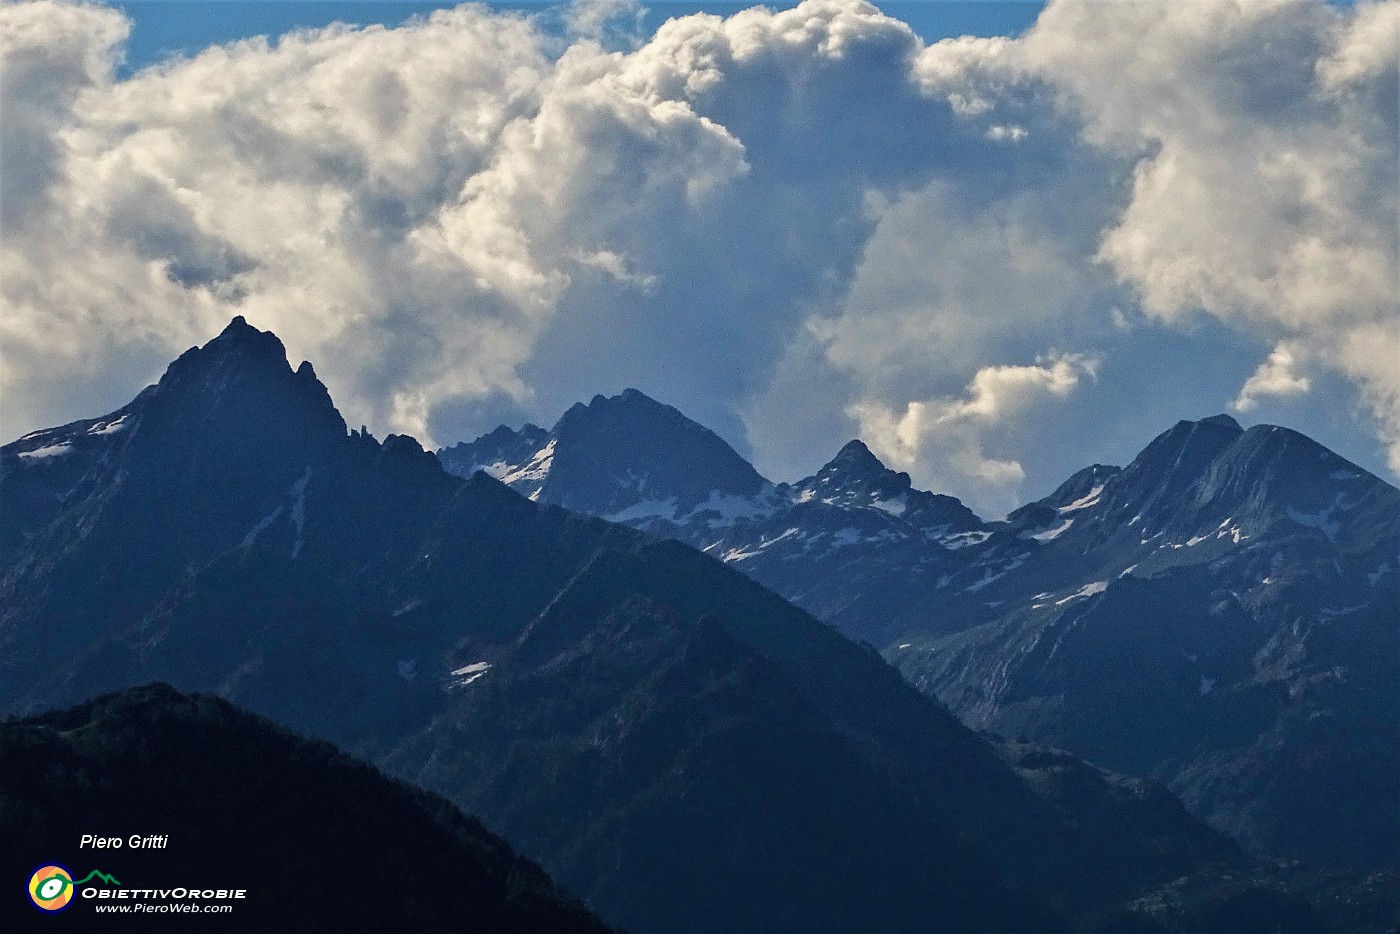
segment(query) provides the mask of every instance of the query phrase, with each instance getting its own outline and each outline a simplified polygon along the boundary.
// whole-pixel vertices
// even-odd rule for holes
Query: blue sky
[[[776,481],[810,474],[854,436],[924,488],[955,494],[989,518],[1042,494],[1086,463],[1123,463],[1173,422],[1221,413],[1298,428],[1380,476],[1400,475],[1400,169],[1399,0],[1337,5],[1324,0],[1022,3],[825,0],[746,10],[738,4],[653,4],[637,29],[624,0],[470,9],[399,3],[134,2],[108,7],[60,2],[0,4],[6,69],[0,126],[0,425],[6,437],[119,408],[183,349],[211,338],[236,313],[282,337],[293,360],[311,359],[350,423],[448,445],[505,424],[550,424],[573,402],[635,386],[716,430]],[[391,28],[292,33],[338,21]],[[254,35],[274,42],[221,46]]]
[[[134,0],[116,5],[127,12],[133,23],[126,64],[128,68],[139,68],[174,53],[192,54],[210,45],[256,35],[276,36],[297,28],[317,28],[336,22],[393,25],[436,8],[450,8],[454,3],[386,3],[363,0],[330,3],[317,0],[219,0],[213,3],[206,0]],[[884,11],[909,23],[925,41],[968,34],[980,36],[1015,35],[1033,23],[1043,3],[998,0],[908,0],[880,5]],[[729,3],[664,3],[648,3],[647,25],[652,27],[670,17],[701,11],[727,15],[753,4]],[[538,12],[552,6],[548,3],[489,3],[494,8]],[[767,4],[776,9],[792,7],[792,3]]]

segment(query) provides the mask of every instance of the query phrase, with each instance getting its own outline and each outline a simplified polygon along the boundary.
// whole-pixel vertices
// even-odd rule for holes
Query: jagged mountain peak
[[[264,331],[251,325],[242,314],[233,316],[220,333],[210,340],[205,346],[218,345],[225,346],[246,341],[264,341],[277,336],[270,331]],[[280,338],[276,342],[281,345]]]
[[[548,436],[548,431],[532,423],[526,423],[518,429],[513,429],[503,424],[476,439],[475,444],[502,445],[520,439],[538,439],[542,442]]]
[[[1158,448],[1175,450],[1185,447],[1217,447],[1228,443],[1243,433],[1243,428],[1231,416],[1220,414],[1196,420],[1183,419],[1155,438],[1144,449],[1143,454]]]
[[[567,420],[577,419],[586,415],[623,409],[641,410],[648,409],[655,410],[670,409],[635,388],[627,388],[612,396],[596,393],[587,403],[577,402],[570,406],[554,427],[555,430]]]
[[[1233,430],[1237,432],[1242,430],[1238,422],[1230,415],[1224,413],[1221,413],[1199,420],[1200,424],[1212,425]]]
[[[438,450],[437,455],[446,471],[468,478],[480,470],[497,479],[504,480],[534,461],[544,460],[539,456],[549,442],[549,431],[528,422],[518,430],[502,425],[470,442],[463,442]],[[523,495],[537,494],[539,486],[537,481],[531,489],[521,489]],[[535,480],[542,480],[545,474],[541,473]]]
[[[1288,428],[1261,423],[1244,430],[1231,416],[1221,414],[1196,421],[1181,421],[1148,444],[1127,469],[1127,473],[1153,471],[1162,473],[1200,470],[1217,458],[1247,459],[1257,462],[1286,455],[1299,463],[1306,461],[1324,462],[1330,460],[1361,470],[1307,436]]]
[[[795,483],[791,489],[797,504],[818,503],[828,506],[876,509],[903,520],[920,534],[940,540],[949,534],[960,535],[983,527],[981,520],[956,498],[915,489],[908,473],[890,469],[859,439],[854,439],[843,446],[834,457],[815,474]]]
[[[873,454],[864,442],[856,438],[843,446],[836,455],[815,474],[793,485],[799,502],[818,501],[829,505],[862,506],[878,505],[896,515],[904,512],[912,485],[908,474],[891,470]]]
[[[1297,468],[1311,472],[1320,471],[1331,473],[1344,469],[1379,482],[1370,472],[1352,463],[1306,435],[1287,427],[1268,424],[1257,424],[1242,433],[1231,446],[1230,456],[1257,461],[1285,458]]]
[[[1104,805],[1085,810],[1087,766],[1072,772],[1041,752],[1017,756],[1017,772],[939,706],[926,702],[875,657],[741,576],[749,568],[807,569],[772,584],[817,606],[813,585],[830,585],[832,617],[864,598],[858,625],[964,628],[949,639],[991,638],[1009,621],[1038,627],[1010,652],[967,650],[946,666],[1002,693],[1018,664],[1055,676],[1051,661],[1097,675],[1057,685],[1025,677],[1017,731],[1087,697],[1093,721],[1142,725],[1134,742],[1162,724],[1184,737],[1170,763],[1222,737],[1190,728],[1223,722],[1257,750],[1258,711],[1293,685],[1257,683],[1260,637],[1239,646],[1233,670],[1219,660],[1235,646],[1195,644],[1250,622],[1221,587],[1262,580],[1270,554],[1232,580],[1204,566],[1192,581],[1111,576],[1080,564],[1036,565],[1069,553],[995,534],[935,552],[907,534],[914,496],[896,519],[875,508],[787,510],[714,551],[736,565],[727,571],[691,548],[531,505],[482,474],[460,484],[366,464],[367,440],[317,452],[277,402],[308,397],[286,364],[244,367],[273,346],[244,322],[227,343],[193,352],[189,394],[162,383],[161,424],[142,471],[113,471],[48,534],[23,540],[23,568],[0,599],[12,652],[0,692],[10,705],[48,702],[73,686],[156,676],[230,691],[297,724],[336,732],[479,809],[628,922],[678,930],[857,929],[1056,930],[1050,920],[1010,899],[1022,891],[1087,911],[1182,875],[1229,848],[1160,807],[1141,811],[1148,833],[1119,834],[1128,793],[1094,792]],[[739,456],[700,426],[660,437],[603,432],[569,439],[530,429],[491,433],[497,441],[541,442],[532,455],[547,483],[567,480],[606,515],[621,493],[646,499],[716,486],[696,452],[730,463]],[[1188,424],[1162,460],[1184,476],[1200,449],[1243,450],[1239,430],[1211,420]],[[1286,642],[1288,666],[1342,629],[1360,572],[1324,594],[1341,615],[1315,614],[1318,643]],[[1299,691],[1354,690],[1368,658],[1359,651],[1294,682]],[[390,436],[377,449],[384,467],[433,462],[412,439]],[[1365,735],[1380,718],[1322,719],[1312,734]],[[691,853],[666,844],[698,828],[725,831]],[[1324,797],[1307,772],[1284,817]],[[724,869],[698,901],[691,868],[702,863]],[[1106,628],[1107,601],[1119,599],[1128,628]],[[1097,757],[1115,747],[1079,733],[1076,746]],[[1352,811],[1373,824],[1374,786]],[[1253,788],[1235,781],[1220,794],[1249,803]],[[534,622],[538,665],[518,637]],[[580,410],[632,406],[619,395]],[[1247,718],[1221,716],[1238,697]],[[1167,687],[1138,704],[1142,685]],[[1208,547],[1238,545],[1222,532]],[[1295,823],[1326,824],[1316,811]]]
[[[446,468],[458,475],[482,468],[531,498],[595,514],[612,515],[651,504],[661,513],[690,509],[721,497],[754,497],[770,484],[723,439],[673,407],[657,401],[633,388],[614,396],[595,395],[589,403],[572,405],[549,432],[529,425],[516,432],[499,429],[465,447],[460,445],[439,453]]]
[[[659,407],[663,407],[662,404],[651,398],[641,391],[634,388],[628,387],[623,390],[618,396],[614,397],[618,402],[635,405],[650,405]],[[595,400],[603,397],[599,396],[595,396]]]
[[[1351,500],[1366,487],[1383,492],[1391,486],[1302,433],[1282,426],[1260,424],[1244,429],[1226,415],[1193,423],[1183,423],[1153,442],[1127,471],[1143,472],[1143,467],[1167,468],[1163,478],[1175,484],[1189,483],[1178,506],[1208,507],[1235,508],[1248,501],[1256,508],[1279,510],[1332,500],[1339,492]]]
[[[891,470],[859,439],[853,439],[845,444],[835,455],[812,476],[799,481],[795,486],[801,489],[815,484],[835,485],[879,481],[908,489],[910,483],[908,474]]]
[[[1190,491],[1220,455],[1242,436],[1244,430],[1228,415],[1218,415],[1196,421],[1183,420],[1151,441],[1128,466],[1113,476],[1102,502],[1104,508],[1110,504],[1127,513],[1121,517],[1125,521],[1136,515],[1146,516],[1159,514],[1160,522],[1178,510]],[[1063,505],[1047,500],[1035,505]]]
[[[654,429],[664,426],[674,430],[691,430],[708,431],[675,408],[660,402],[634,388],[628,388],[614,396],[594,395],[588,404],[576,403],[568,409],[552,429],[553,435],[562,436],[570,432],[587,432],[612,430],[618,427],[646,427]]]
[[[284,345],[273,332],[256,329],[241,316],[235,316],[220,334],[201,346],[191,347],[170,364],[158,382],[145,388],[132,402],[106,415],[34,432],[4,447],[6,461],[13,466],[62,466],[50,474],[72,474],[65,484],[108,459],[105,453],[116,448],[127,450],[128,466],[146,462],[149,457],[168,461],[168,450],[188,451],[181,464],[199,463],[233,448],[243,436],[262,439],[267,450],[284,438],[304,450],[332,446],[346,436],[346,425],[310,362],[302,362],[295,371],[289,366]]]
[[[1217,560],[1234,547],[1259,550],[1265,542],[1287,542],[1310,537],[1323,546],[1345,538],[1361,551],[1395,532],[1400,523],[1400,492],[1301,433],[1274,425],[1256,425],[1246,430],[1227,415],[1181,422],[1155,439],[1123,470],[1096,465],[1078,472],[1047,498],[1018,509],[1007,518],[1020,536],[1054,544],[1073,560],[1092,552],[1112,574]]]
[[[1209,508],[1220,514],[1248,515],[1254,524],[1286,522],[1291,526],[1311,526],[1332,540],[1345,527],[1350,527],[1349,539],[1359,535],[1360,526],[1393,528],[1400,524],[1400,491],[1305,435],[1281,426],[1257,425],[1240,435],[1205,471],[1192,493],[1203,511]]]
[[[268,364],[291,371],[282,341],[273,332],[261,330],[249,324],[243,316],[238,315],[215,337],[203,345],[190,349],[180,356],[170,368],[175,369],[183,361],[186,367],[197,365],[207,366],[224,360],[241,359],[250,364]],[[310,368],[309,362],[303,362],[303,368]]]
[[[284,344],[274,333],[251,326],[242,316],[235,316],[219,335],[203,345],[186,351],[170,365],[146,401],[143,422],[148,431],[179,432],[188,444],[198,443],[202,440],[223,444],[233,435],[246,432],[255,437],[287,436],[311,445],[333,444],[347,435],[347,426],[309,361],[292,370]]]
[[[1182,420],[1150,442],[1134,461],[1134,465],[1141,464],[1155,468],[1170,467],[1173,459],[1183,462],[1212,456],[1242,434],[1243,430],[1237,422],[1228,415],[1221,414],[1196,421]]]
[[[842,447],[831,461],[820,472],[839,470],[844,473],[863,474],[881,474],[890,470],[869,448],[861,439],[853,439]]]

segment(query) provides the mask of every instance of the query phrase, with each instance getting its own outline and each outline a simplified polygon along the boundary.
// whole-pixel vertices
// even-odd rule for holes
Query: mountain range
[[[442,799],[394,781],[322,742],[309,741],[208,695],[188,696],[158,683],[103,696],[73,708],[0,723],[0,870],[9,881],[25,879],[37,866],[54,862],[86,875],[94,866],[117,883],[100,890],[244,889],[243,898],[212,898],[194,903],[233,906],[218,926],[231,930],[479,930],[511,934],[605,934],[609,930],[571,897],[559,891],[538,866],[515,855],[507,844]],[[98,916],[81,897],[59,921],[111,930],[149,931],[171,916],[127,913]],[[83,834],[127,839],[159,831],[159,848],[81,848]],[[3,900],[4,930],[28,930],[38,916],[22,896]],[[165,901],[154,896],[127,901],[105,900],[106,906]]]
[[[237,318],[214,340],[179,357],[156,384],[114,413],[30,434],[0,449],[0,710],[24,716],[153,681],[211,694],[323,740],[448,799],[544,868],[606,921],[637,932],[1200,930],[1193,917],[1234,919],[1232,930],[1320,929],[1335,916],[1300,902],[1296,883],[1267,873],[1225,835],[1193,818],[1161,783],[1091,765],[1065,752],[970,729],[926,690],[927,684],[748,576],[743,531],[800,509],[843,522],[890,520],[970,563],[958,572],[982,604],[1006,587],[991,569],[1045,543],[1019,532],[1041,526],[982,523],[952,500],[911,490],[907,478],[875,476],[843,506],[840,470],[799,490],[768,484],[713,434],[637,394],[573,409],[554,431],[493,432],[488,474],[455,475],[410,437],[349,431],[308,362],[292,369],[279,340]],[[973,630],[943,618],[918,647],[931,666],[944,640]],[[863,536],[845,523],[811,548],[816,560]],[[688,526],[736,536],[693,548],[664,534]],[[665,420],[649,438],[627,442],[634,409]],[[1365,877],[1327,904],[1372,905]],[[867,451],[849,448],[852,470],[871,467]],[[1065,602],[1096,606],[1112,587]]]
[[[670,407],[630,390],[571,407],[552,430],[505,428],[438,452],[446,469],[464,476],[482,470],[539,502],[557,503],[691,544],[746,574],[853,638],[875,647],[917,687],[939,698],[973,727],[1063,748],[1112,770],[1165,781],[1194,811],[1262,855],[1364,868],[1400,863],[1400,491],[1299,433],[1276,426],[1241,427],[1226,414],[1178,424],[1151,441],[1127,467],[1087,465],[1048,496],[995,521],[984,521],[953,497],[916,490],[907,474],[889,470],[857,439],[815,474],[794,483],[769,483],[725,442]]]

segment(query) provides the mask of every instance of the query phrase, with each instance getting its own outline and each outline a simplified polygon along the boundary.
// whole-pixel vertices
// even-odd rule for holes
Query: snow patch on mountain
[[[1092,489],[1084,496],[1064,506],[1059,507],[1058,510],[1061,514],[1081,510],[1097,504],[1100,500],[1105,484],[1099,484]]]
[[[770,538],[766,536],[762,537],[756,547],[746,549],[742,547],[733,547],[721,555],[719,559],[727,563],[741,561],[752,557],[758,554],[763,550],[781,542],[794,538],[802,538],[801,530],[796,527],[790,527],[780,534]],[[721,543],[717,542],[703,549],[707,552]]]
[[[483,677],[492,667],[491,662],[479,661],[451,670],[452,678],[449,682],[449,688],[458,688],[468,686]]]
[[[1085,585],[1075,592],[1059,600],[1055,601],[1056,605],[1063,605],[1075,600],[1092,596],[1102,593],[1108,588],[1108,581],[1096,581]]]
[[[69,453],[73,446],[71,442],[61,442],[51,444],[29,451],[21,452],[17,455],[22,459],[41,460],[57,457]]]
[[[983,575],[977,582],[964,589],[968,592],[978,592],[1022,566],[1029,557],[1028,553],[1023,552],[1005,563],[999,570],[993,571],[991,567],[984,567]]]
[[[603,516],[610,521],[630,523],[652,518],[674,519],[678,507],[677,498],[673,496],[662,499],[645,499],[621,510]]]
[[[956,534],[943,536],[936,539],[943,547],[953,550],[957,550],[971,546],[979,545],[984,542],[991,536],[991,532],[975,530]]]
[[[545,446],[534,453],[524,465],[497,477],[503,483],[513,486],[519,483],[534,482],[541,483],[548,477],[553,461],[556,444],[556,439],[551,438]],[[538,495],[538,487],[530,498],[535,499]]]
[[[487,474],[495,479],[505,481],[502,479],[516,469],[514,466],[504,461],[498,461],[488,464],[475,465],[473,470],[478,470]]]
[[[1067,518],[1059,525],[1047,530],[1027,536],[1023,535],[1022,537],[1026,537],[1043,542],[1051,541],[1058,538],[1072,526],[1075,520],[1072,518]]]
[[[691,510],[690,517],[706,522],[710,526],[731,524],[739,520],[749,520],[768,517],[790,502],[770,488],[758,496],[748,497],[722,493],[718,490],[712,490],[707,498]]]
[[[1335,543],[1340,529],[1340,522],[1333,518],[1333,514],[1345,508],[1342,504],[1345,497],[1345,493],[1338,492],[1331,505],[1316,512],[1305,513],[1287,506],[1287,515],[1294,522],[1307,527],[1318,529],[1327,537],[1329,541]]]
[[[888,500],[876,499],[871,505],[875,508],[896,516],[902,515],[907,506],[907,498],[904,494],[894,499]]]
[[[124,415],[109,422],[99,422],[87,430],[86,434],[91,435],[109,435],[125,430],[128,426],[128,416]]]

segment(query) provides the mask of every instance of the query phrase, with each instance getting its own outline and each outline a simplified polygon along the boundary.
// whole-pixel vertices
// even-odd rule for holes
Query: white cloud
[[[564,19],[567,30],[571,36],[603,42],[621,30],[625,38],[636,39],[646,10],[636,0],[577,0],[564,10]]]
[[[22,223],[31,211],[42,204],[60,161],[55,132],[73,124],[73,103],[83,91],[107,81],[116,62],[118,45],[128,35],[128,21],[115,11],[93,6],[80,6],[43,0],[32,4],[12,5],[0,9],[0,48],[3,52],[3,80],[0,84],[0,110],[4,116],[4,131],[0,135],[0,219],[6,227]]]
[[[1308,349],[1309,368],[1341,372],[1357,386],[1400,472],[1396,232],[1396,0],[1337,8],[1318,0],[1151,5],[1056,1],[1021,39],[959,39],[925,47],[906,25],[857,0],[808,0],[792,10],[677,17],[648,39],[623,34],[636,9],[623,0],[576,4],[556,34],[531,17],[464,5],[391,29],[338,27],[222,46],[118,80],[112,74],[129,24],[114,9],[46,1],[0,5],[3,82],[0,379],[7,436],[116,406],[180,349],[208,338],[235,313],[280,333],[294,356],[313,359],[350,421],[450,442],[492,416],[550,419],[574,400],[636,384],[737,439],[747,429],[759,466],[783,480],[812,467],[858,426],[919,480],[998,507],[1046,461],[1032,440],[1054,415],[1098,400],[1092,436],[1151,432],[1128,407],[1108,408],[1115,387],[1075,394],[1090,357],[1005,367],[1055,346],[1147,359],[1163,333],[1190,335],[1204,314],[1268,346]],[[1244,384],[1239,404],[1308,378],[1274,360]],[[1160,394],[1190,392],[1166,369],[1137,374]]]
[[[856,402],[848,411],[859,424],[862,436],[878,456],[902,470],[919,470],[940,489],[972,489],[971,501],[978,507],[999,514],[1018,504],[1025,470],[1017,459],[990,456],[984,451],[986,429],[1003,427],[1030,410],[1046,397],[1063,399],[1076,389],[1083,377],[1094,378],[1098,361],[1082,355],[1061,354],[1044,357],[1034,365],[1002,365],[980,368],[968,385],[964,396],[910,401],[901,412],[878,400]]]
[[[918,42],[908,28],[865,4],[814,0],[798,10],[679,18],[634,52],[612,52],[587,37],[562,42],[526,17],[466,6],[391,29],[337,27],[217,48],[116,81],[104,64],[114,58],[126,24],[114,11],[49,4],[6,6],[7,22],[42,21],[40,41],[61,50],[83,35],[75,66],[42,78],[72,109],[45,119],[37,135],[55,154],[53,207],[5,230],[3,283],[6,422],[21,427],[81,415],[91,398],[63,398],[44,385],[57,364],[91,369],[94,384],[137,383],[154,375],[155,361],[206,337],[236,312],[281,334],[294,355],[314,358],[350,420],[429,437],[438,412],[458,400],[507,398],[519,406],[562,407],[566,391],[583,395],[658,374],[654,391],[674,397],[703,395],[728,416],[778,359],[816,294],[840,288],[858,254],[867,225],[860,207],[865,188],[910,172],[889,141],[930,139],[933,130],[888,123],[880,112],[851,116],[863,94],[874,93],[917,115],[929,107],[906,78]],[[574,33],[595,33],[623,8],[606,2],[573,9]],[[728,373],[712,365],[716,338],[728,343]],[[104,29],[63,27],[74,17],[101,20]],[[133,361],[112,352],[126,344],[148,350]]]
[[[537,105],[539,82],[551,67],[526,21],[461,8],[394,30],[336,28],[282,37],[275,46],[253,39],[140,73],[127,81],[88,77],[67,118],[48,127],[59,162],[50,209],[5,230],[3,296],[7,422],[51,421],[80,413],[53,409],[67,400],[44,389],[45,374],[68,365],[109,381],[149,379],[151,364],[215,333],[236,312],[281,334],[295,353],[321,362],[350,418],[385,428],[422,429],[422,414],[437,393],[501,387],[523,393],[512,371],[527,349],[532,319],[468,269],[433,267],[414,250],[412,239],[489,159],[505,126]],[[13,6],[0,11],[5,16],[49,15],[50,10]],[[150,350],[136,359],[110,351],[133,343]],[[111,28],[92,41],[115,42],[125,31]],[[84,15],[107,20],[116,13],[81,7]]]
[[[1131,203],[1104,239],[1101,256],[1141,294],[1145,312],[1171,321],[1200,309],[1273,340],[1308,344],[1320,359],[1357,380],[1392,447],[1391,462],[1400,462],[1400,422],[1387,400],[1400,394],[1400,355],[1387,367],[1360,363],[1350,351],[1359,335],[1383,328],[1400,314],[1400,266],[1397,262],[1397,200],[1396,51],[1400,44],[1400,4],[1359,4],[1351,25],[1336,8],[1293,2],[1216,13],[1217,29],[1190,36],[1185,62],[1229,62],[1188,101],[1167,93],[1158,111],[1121,124],[1138,132],[1140,145],[1159,147],[1137,165]],[[1287,363],[1272,362],[1245,386],[1241,402],[1265,392],[1302,392],[1306,378],[1287,379]],[[1171,8],[1195,11],[1201,3]]]
[[[1344,92],[1347,88],[1368,85],[1376,79],[1394,75],[1397,61],[1397,42],[1400,35],[1400,5],[1373,1],[1357,3],[1354,18],[1340,26],[1341,33],[1331,50],[1317,64],[1317,73],[1323,87],[1333,93]]]
[[[962,40],[937,44],[924,53],[918,67],[929,92],[990,100],[992,108],[1013,106],[1028,95],[1050,94],[1063,117],[1079,125],[1081,141],[1132,168],[1126,199],[1101,237],[1096,257],[1136,294],[1147,316],[1177,326],[1204,312],[1274,342],[1306,342],[1321,362],[1357,380],[1386,438],[1400,436],[1393,400],[1400,392],[1400,365],[1384,367],[1356,354],[1357,336],[1385,328],[1400,312],[1397,255],[1397,51],[1400,47],[1400,3],[1359,3],[1350,9],[1310,0],[1202,0],[1185,4],[1107,4],[1065,0],[1050,5],[1021,40]],[[1248,403],[1281,368],[1265,372],[1241,398]]]
[[[1389,469],[1400,477],[1400,315],[1392,318],[1359,326],[1346,333],[1338,353],[1345,373],[1357,381],[1372,412],[1376,414],[1380,427],[1380,437],[1386,443]]]
[[[1290,396],[1303,394],[1311,389],[1311,381],[1307,376],[1296,373],[1298,349],[1287,344],[1279,344],[1244,384],[1233,405],[1239,412],[1248,412],[1256,408],[1259,398],[1265,396]]]
[[[1028,131],[1023,127],[1016,125],[1002,125],[998,124],[989,128],[986,133],[987,138],[998,141],[1018,142],[1026,138]]]

